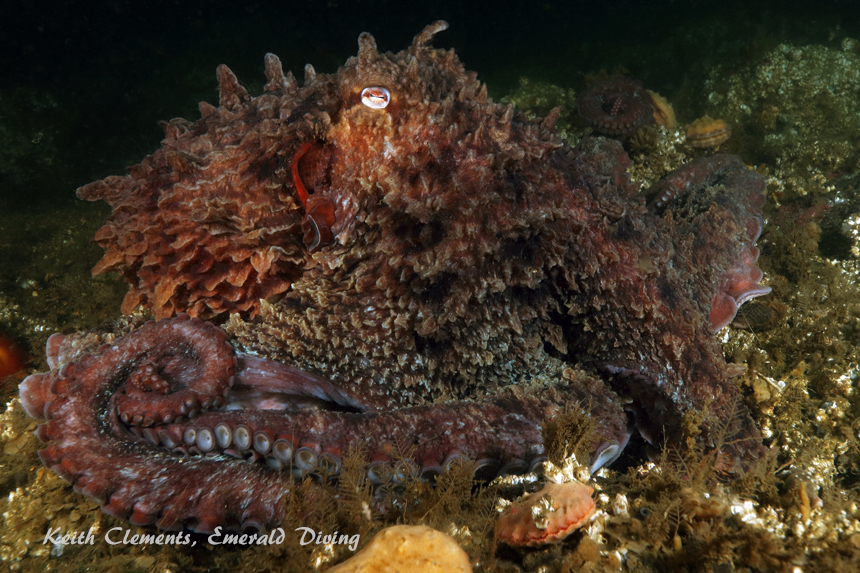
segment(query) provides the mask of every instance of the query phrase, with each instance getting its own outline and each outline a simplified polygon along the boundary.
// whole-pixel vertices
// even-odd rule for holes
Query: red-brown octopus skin
[[[51,372],[33,375],[21,384],[21,399],[31,416],[49,419],[37,433],[47,444],[42,461],[110,511],[135,523],[211,531],[215,526],[273,528],[284,516],[280,500],[297,475],[335,475],[345,452],[359,447],[369,461],[368,478],[377,481],[411,472],[432,475],[460,456],[478,460],[482,475],[524,471],[544,456],[540,424],[568,407],[588,409],[597,426],[591,465],[598,468],[619,454],[628,437],[625,403],[648,440],[680,448],[683,415],[707,405],[710,416],[697,436],[704,451],[718,454],[719,470],[730,478],[764,453],[759,432],[742,404],[714,333],[737,304],[766,291],[755,263],[764,180],[730,155],[699,159],[671,175],[671,199],[655,214],[624,172],[630,161],[617,141],[594,137],[571,149],[553,132],[553,115],[538,123],[487,97],[486,89],[450,50],[432,48],[429,40],[448,25],[441,21],[424,29],[406,51],[381,54],[369,33],[359,36],[359,53],[334,74],[318,74],[308,65],[302,87],[268,54],[265,92],[252,99],[226,67],[219,67],[220,107],[201,104],[202,119],[166,123],[164,146],[123,177],[110,177],[78,190],[84,200],[105,199],[115,210],[94,238],[107,251],[94,272],[117,271],[131,284],[124,312],[144,304],[160,320],[146,324],[132,316],[92,333],[52,337],[47,346]]]

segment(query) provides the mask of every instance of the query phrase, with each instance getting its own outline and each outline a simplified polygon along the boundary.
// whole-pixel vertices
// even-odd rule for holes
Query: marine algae
[[[347,454],[338,484],[303,480],[289,493],[287,530],[300,526],[360,535],[363,545],[382,527],[394,523],[425,523],[455,536],[479,571],[575,571],[752,570],[855,571],[860,569],[860,394],[860,270],[851,237],[853,211],[840,210],[840,205],[857,205],[858,189],[843,174],[858,170],[858,130],[844,119],[857,116],[858,50],[849,40],[843,48],[783,45],[733,75],[715,68],[703,94],[709,113],[728,119],[735,129],[728,146],[769,177],[767,222],[762,236],[760,265],[773,292],[764,302],[779,305],[781,318],[770,327],[721,330],[726,355],[739,366],[737,380],[773,454],[733,483],[721,481],[719,460],[695,447],[678,450],[668,446],[654,463],[626,455],[627,471],[600,470],[592,479],[599,509],[593,524],[558,546],[521,550],[496,546],[492,528],[496,498],[510,500],[539,481],[538,474],[475,486],[469,460],[454,463],[432,483],[407,475],[402,482],[374,488],[368,483],[361,451]],[[105,530],[128,525],[102,513],[39,463],[33,425],[13,399],[0,419],[0,463],[2,467],[0,559],[15,571],[42,571],[52,567],[68,571],[244,571],[324,569],[352,554],[345,546],[301,546],[295,534],[279,547],[215,549],[198,536],[197,548],[41,545],[48,527]],[[0,318],[39,350],[49,332],[95,325],[103,313],[89,302],[119,299],[87,274],[92,262],[80,221],[99,221],[98,206],[88,205],[45,226],[43,241],[33,241],[31,256],[17,258],[5,276],[35,281],[38,297],[23,289],[3,288]],[[634,178],[646,182],[690,157],[673,132],[654,129],[631,138]],[[588,426],[574,411],[547,424],[546,445],[551,462],[559,463],[589,438]],[[72,261],[65,273],[46,279],[43,259]],[[692,440],[708,412],[700,411],[685,418],[685,435]],[[573,92],[546,89],[563,109]],[[818,85],[823,80],[838,87],[826,95]]]

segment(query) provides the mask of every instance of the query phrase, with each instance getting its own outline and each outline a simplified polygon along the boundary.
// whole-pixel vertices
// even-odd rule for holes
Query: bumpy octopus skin
[[[359,36],[359,53],[334,74],[318,74],[308,65],[302,87],[268,54],[265,92],[252,99],[226,67],[219,67],[220,107],[202,104],[200,121],[172,120],[163,147],[124,177],[111,177],[79,189],[81,198],[106,200],[115,210],[95,238],[107,253],[93,272],[117,271],[131,283],[124,312],[142,303],[160,320],[148,323],[131,316],[97,332],[54,336],[48,343],[49,372],[32,375],[21,384],[21,399],[31,416],[48,420],[37,433],[49,446],[39,454],[46,465],[102,503],[105,510],[136,523],[210,531],[216,526],[271,528],[283,518],[281,498],[298,475],[335,476],[345,452],[359,447],[367,458],[369,480],[399,479],[405,472],[430,476],[461,456],[478,461],[480,476],[526,471],[544,456],[540,424],[567,408],[587,408],[597,427],[590,464],[595,469],[617,457],[629,437],[625,408],[634,413],[636,426],[654,444],[680,442],[683,415],[707,405],[710,416],[698,437],[703,450],[716,453],[725,476],[736,475],[764,452],[759,433],[740,399],[714,333],[744,300],[764,293],[753,244],[761,229],[764,180],[730,155],[701,158],[674,173],[650,193],[666,200],[649,208],[624,173],[630,161],[617,141],[593,137],[571,150],[553,131],[552,115],[538,123],[490,99],[473,72],[466,72],[452,51],[432,48],[429,40],[447,25],[441,21],[425,29],[405,52],[380,54],[370,34]]]

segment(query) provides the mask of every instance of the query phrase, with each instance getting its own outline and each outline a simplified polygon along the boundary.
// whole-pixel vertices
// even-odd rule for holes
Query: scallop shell
[[[685,130],[688,143],[694,147],[703,148],[714,147],[728,140],[731,134],[731,128],[724,120],[712,118],[705,116],[697,120],[686,126]]]
[[[520,500],[510,505],[500,516],[497,522],[496,532],[500,540],[511,546],[537,546],[561,541],[577,529],[586,524],[595,512],[595,503],[591,496],[594,490],[590,487],[575,481],[561,484],[549,483],[536,493],[525,496]]]

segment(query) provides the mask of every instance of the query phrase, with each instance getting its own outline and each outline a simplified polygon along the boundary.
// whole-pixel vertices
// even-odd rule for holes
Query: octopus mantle
[[[764,453],[759,434],[738,395],[714,332],[727,324],[744,300],[767,292],[756,263],[765,182],[733,156],[700,158],[671,174],[642,196],[624,173],[630,161],[617,141],[594,137],[571,149],[553,132],[554,114],[535,122],[487,97],[485,88],[451,51],[431,47],[430,41],[446,24],[429,25],[403,52],[381,54],[369,33],[359,37],[359,53],[334,74],[318,74],[308,65],[302,86],[268,54],[264,94],[252,98],[225,66],[219,66],[220,106],[201,103],[201,120],[166,122],[163,147],[122,177],[110,177],[79,189],[80,198],[107,201],[114,211],[95,237],[106,253],[93,272],[118,271],[131,285],[122,310],[148,306],[158,321],[127,317],[97,332],[52,336],[47,345],[49,372],[31,375],[20,386],[21,399],[30,415],[48,420],[38,428],[43,462],[110,513],[143,525],[211,531],[217,526],[270,528],[283,519],[282,497],[297,476],[336,477],[345,452],[359,449],[368,459],[368,480],[379,482],[412,474],[430,478],[458,458],[474,460],[479,477],[525,472],[545,455],[540,425],[568,407],[586,409],[595,423],[591,468],[611,463],[629,439],[628,414],[644,437],[656,444],[679,442],[684,414],[708,406],[698,446],[719,456],[718,470],[732,477]]]

